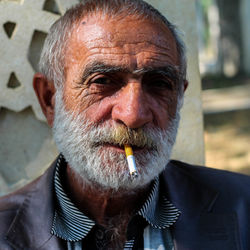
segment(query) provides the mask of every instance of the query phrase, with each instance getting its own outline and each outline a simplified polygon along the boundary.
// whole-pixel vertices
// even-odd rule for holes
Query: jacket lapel
[[[25,187],[23,191],[27,190],[26,198],[19,208],[15,217],[7,233],[6,237],[10,244],[13,248],[18,250],[23,249],[27,250],[30,249],[34,250],[35,249],[64,249],[60,246],[60,241],[56,237],[51,235],[50,233],[53,221],[54,212],[53,191],[53,175],[55,166],[55,162],[53,164],[45,173],[45,174],[32,183]]]
[[[165,186],[164,188],[171,202],[181,211],[181,215],[175,224],[173,230],[173,238],[175,246],[175,250],[222,250],[220,249],[235,250],[240,249],[238,234],[237,219],[236,214],[225,214],[213,211],[213,207],[219,197],[219,193],[213,189],[204,185],[192,175],[192,170],[187,166],[182,168],[178,166],[178,162],[171,161],[168,165],[165,172],[163,173]]]

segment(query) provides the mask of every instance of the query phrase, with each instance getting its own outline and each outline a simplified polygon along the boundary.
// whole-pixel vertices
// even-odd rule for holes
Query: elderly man
[[[141,0],[87,0],[72,8],[53,25],[46,40],[40,61],[41,73],[37,73],[34,78],[34,88],[49,125],[53,128],[54,138],[61,154],[44,175],[22,189],[1,199],[0,206],[0,249],[66,249],[70,250],[91,249],[174,249],[179,250],[250,249],[248,217],[250,179],[245,176],[190,165],[176,161],[169,161],[171,150],[175,141],[184,92],[187,87],[185,51],[184,46],[174,26],[170,23],[156,10]],[[125,145],[130,153],[135,155],[128,163],[124,150]],[[136,168],[129,169],[132,160],[132,168],[136,163]]]

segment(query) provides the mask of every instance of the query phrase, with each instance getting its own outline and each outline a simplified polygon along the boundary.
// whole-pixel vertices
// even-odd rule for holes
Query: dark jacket
[[[250,249],[250,220],[249,216],[250,206],[250,178],[246,176],[225,171],[216,170],[204,167],[193,166],[177,161],[171,161],[161,176],[161,181],[162,189],[173,204],[181,211],[181,215],[175,224],[172,233],[175,246],[175,250],[246,250]],[[7,196],[0,198],[0,250],[20,249],[31,250],[39,249],[48,250],[66,249],[66,243],[56,237],[51,235],[50,231],[52,226],[54,213],[53,180],[53,175],[55,167],[55,162],[42,176],[23,188]]]

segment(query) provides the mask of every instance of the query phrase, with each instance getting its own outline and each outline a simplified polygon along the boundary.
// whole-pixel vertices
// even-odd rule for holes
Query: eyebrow
[[[101,73],[105,74],[112,73],[120,73],[118,72],[125,73],[130,73],[135,75],[152,74],[159,74],[170,78],[174,80],[178,80],[179,78],[179,68],[178,66],[168,65],[161,67],[149,67],[139,68],[132,71],[128,68],[123,66],[112,65],[101,62],[94,62],[90,64],[87,64],[85,68],[82,73],[80,82],[83,83],[86,81],[89,76],[95,73]]]

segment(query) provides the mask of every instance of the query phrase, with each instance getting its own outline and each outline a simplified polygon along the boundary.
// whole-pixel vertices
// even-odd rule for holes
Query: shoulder
[[[33,192],[42,191],[42,187],[47,183],[53,182],[52,181],[54,169],[51,167],[47,169],[47,170],[44,174],[40,176],[23,187],[13,192],[8,194],[1,197],[0,198],[0,213],[1,213],[8,210],[14,210],[18,208],[25,200],[26,198],[30,196]]]
[[[5,225],[10,225],[10,223],[14,218],[20,208],[25,201],[36,187],[36,185],[40,178],[38,178],[38,179],[28,184],[22,188],[16,191],[1,197],[0,198],[0,222],[1,220],[0,229],[0,235]]]
[[[0,197],[0,248],[7,249],[8,249],[5,237],[11,225],[23,204],[24,204],[27,196],[28,196],[32,189],[32,184],[29,184],[23,188],[7,195]]]
[[[224,191],[228,192],[229,191],[233,193],[242,195],[243,194],[248,195],[250,200],[250,176],[245,175],[224,170],[221,170],[197,165],[193,165],[179,161],[171,160],[167,166],[166,171],[172,171],[177,172],[182,175],[188,176],[193,179],[203,184],[219,191]]]
[[[53,182],[56,160],[55,160],[47,170],[40,176],[34,180],[27,184],[21,188],[9,194],[0,197],[0,212],[1,212],[7,209],[14,209],[20,205],[32,192],[47,192],[47,191],[51,186]]]
[[[4,238],[8,231],[12,223],[15,219],[20,213],[20,211],[24,211],[26,206],[32,207],[31,203],[35,203],[38,199],[40,203],[44,203],[48,196],[48,192],[50,192],[53,184],[53,178],[54,168],[50,167],[44,174],[22,188],[14,192],[1,197],[0,198],[0,250],[4,245],[5,240]]]

